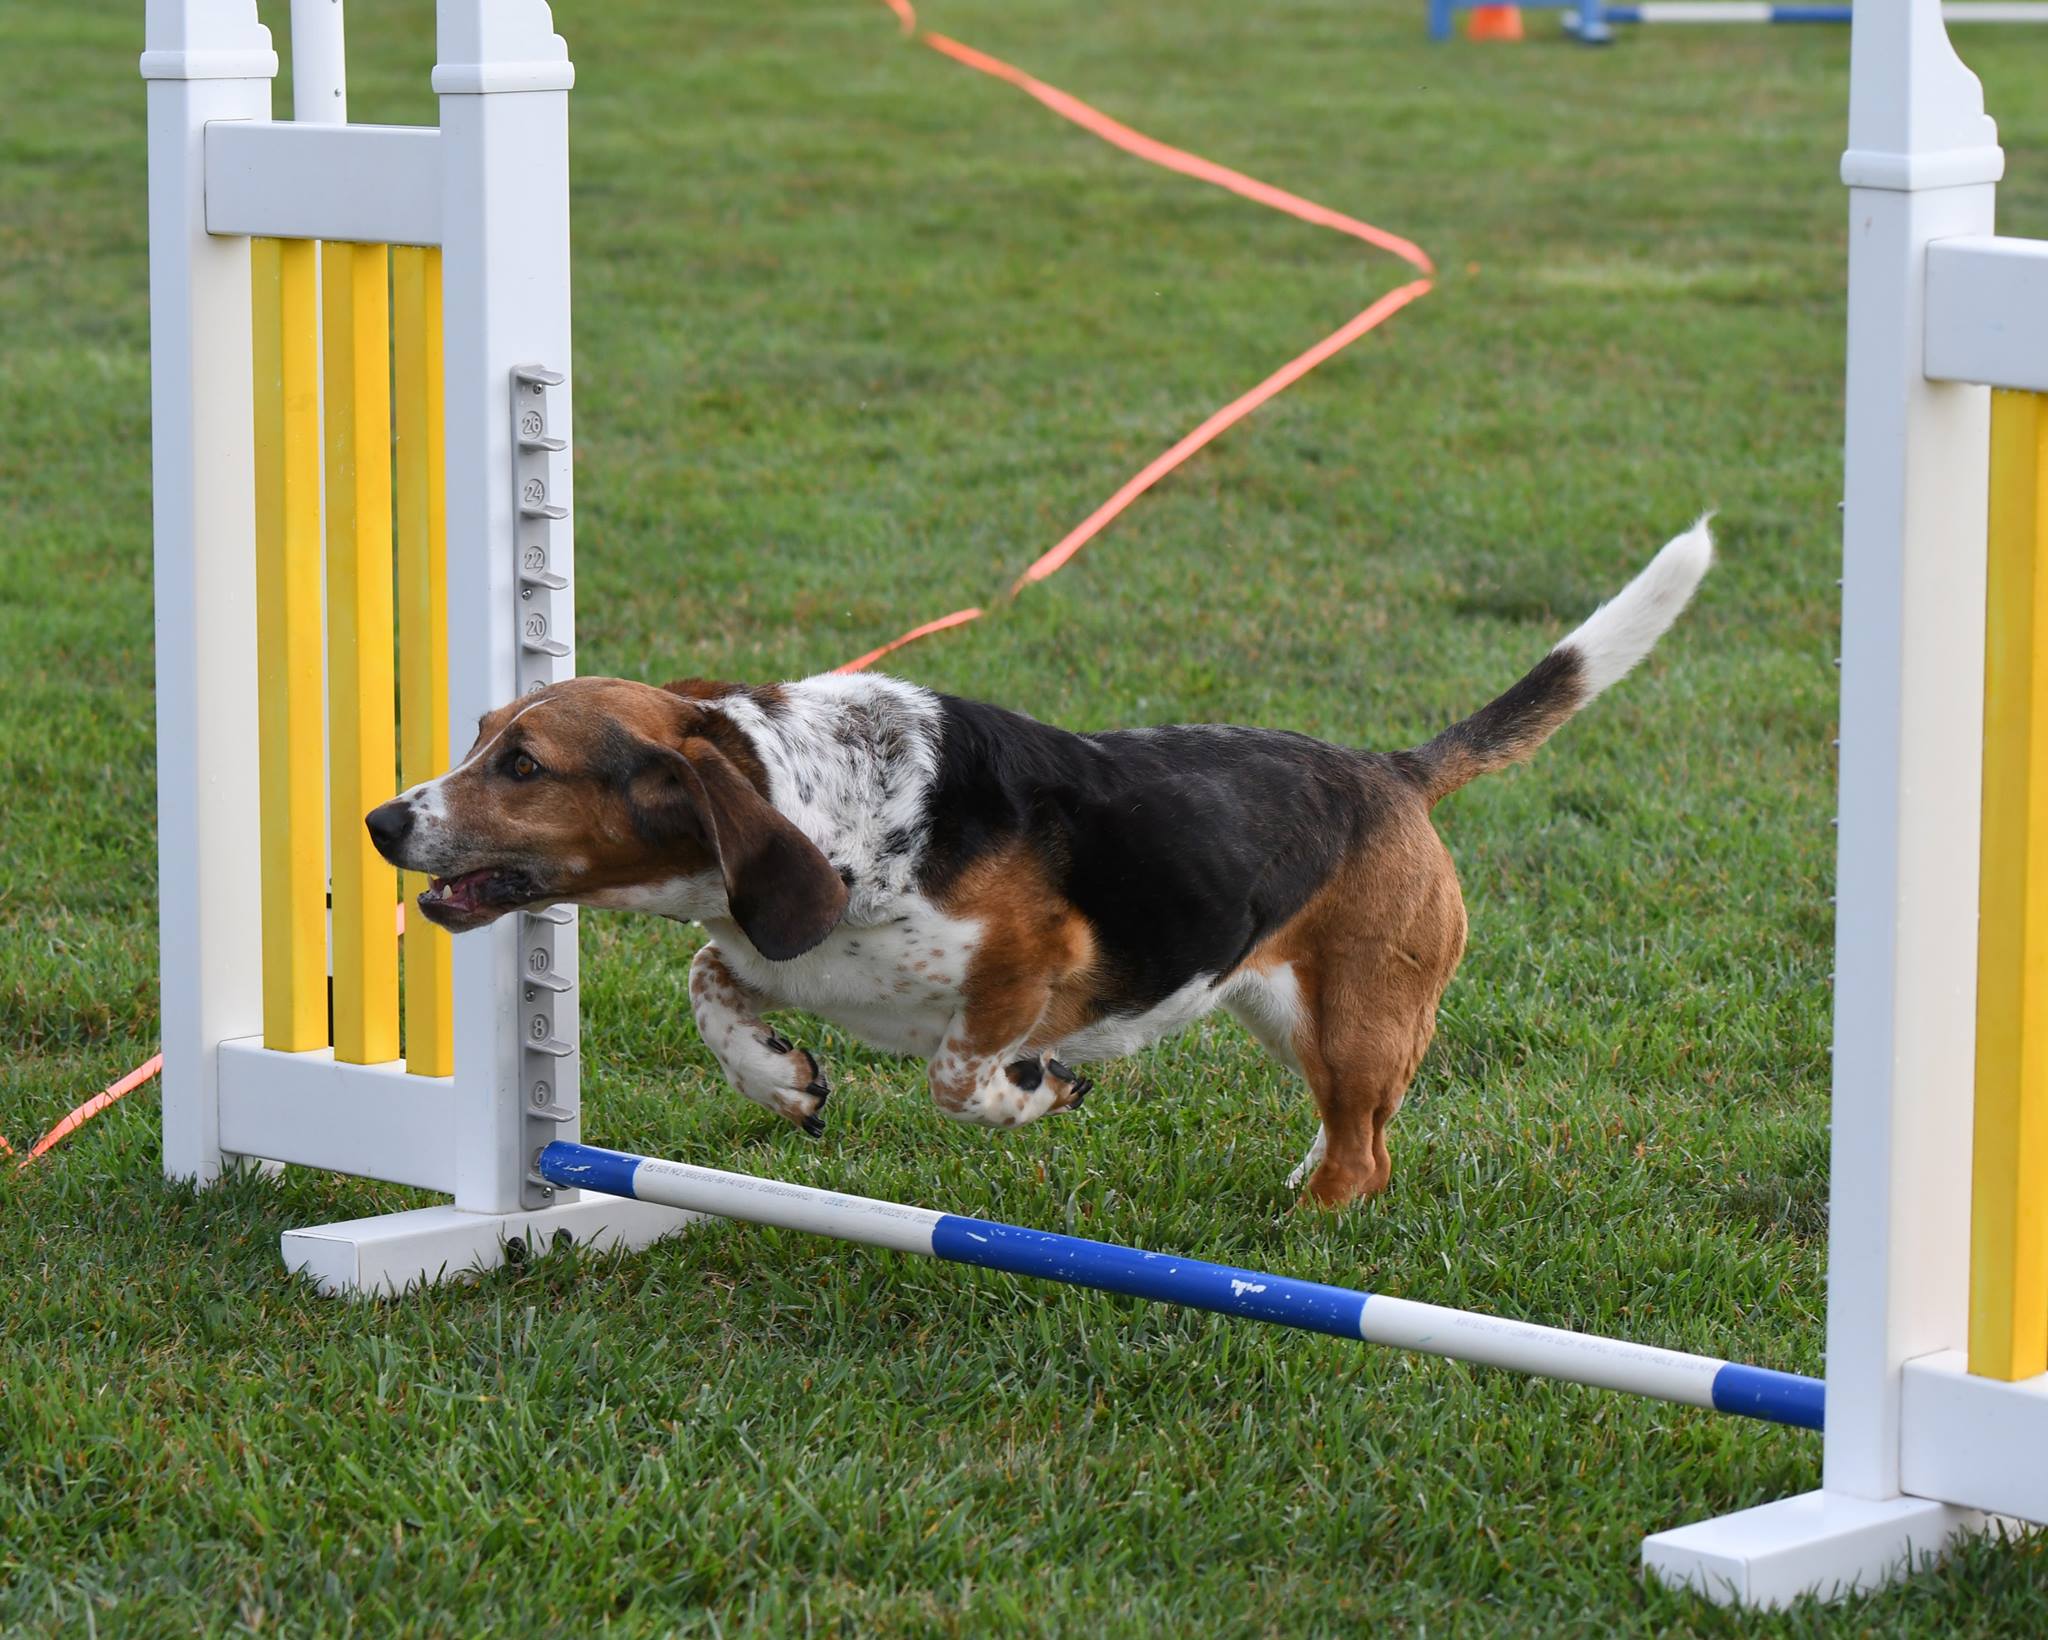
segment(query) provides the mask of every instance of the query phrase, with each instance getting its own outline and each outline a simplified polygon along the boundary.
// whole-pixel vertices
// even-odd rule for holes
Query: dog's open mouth
[[[416,900],[422,912],[435,924],[454,931],[464,931],[486,925],[512,909],[532,902],[537,898],[533,883],[523,872],[486,868],[453,877],[434,877]]]

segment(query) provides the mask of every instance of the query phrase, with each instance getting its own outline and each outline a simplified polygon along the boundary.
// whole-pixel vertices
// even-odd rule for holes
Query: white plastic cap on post
[[[267,79],[277,75],[278,61],[268,29],[259,21],[255,0],[147,0],[144,51],[139,62],[144,80]]]
[[[1858,0],[1853,34],[1848,146],[1840,165],[1845,186],[1907,191],[1999,181],[2005,164],[1994,119],[1985,114],[1981,83],[1956,53],[1947,34],[1940,0]]]
[[[472,0],[456,5],[443,0],[437,15],[437,63],[432,74],[432,90],[442,95],[534,91],[567,91],[574,85],[574,72],[564,39],[554,32],[551,10],[544,0]]]

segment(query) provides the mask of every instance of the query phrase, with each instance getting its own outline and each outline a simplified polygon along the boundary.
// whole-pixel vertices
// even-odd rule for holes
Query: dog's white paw
[[[822,1066],[808,1050],[793,1045],[776,1033],[756,1026],[736,1025],[714,1049],[735,1088],[745,1096],[784,1117],[815,1137],[824,1132],[823,1109],[831,1090]]]

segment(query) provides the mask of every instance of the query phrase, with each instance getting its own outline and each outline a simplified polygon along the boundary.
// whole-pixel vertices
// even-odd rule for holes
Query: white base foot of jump
[[[1828,1599],[1877,1588],[1942,1559],[1955,1539],[1982,1529],[1986,1517],[1976,1512],[1916,1497],[1876,1501],[1824,1491],[1816,1491],[1653,1535],[1643,1545],[1643,1573],[1671,1587],[1690,1588],[1719,1604],[1777,1609],[1808,1593]]]
[[[286,1231],[280,1241],[286,1269],[309,1276],[325,1296],[398,1295],[410,1289],[479,1273],[513,1259],[544,1254],[565,1234],[574,1242],[600,1248],[640,1248],[700,1220],[704,1216],[655,1204],[604,1196],[586,1196],[540,1209],[502,1214],[478,1213],[440,1206]]]

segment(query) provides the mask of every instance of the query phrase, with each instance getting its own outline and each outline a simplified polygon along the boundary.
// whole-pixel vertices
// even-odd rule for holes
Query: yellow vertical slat
[[[407,787],[445,772],[449,763],[444,454],[440,251],[398,246],[392,253],[394,399],[396,418],[396,483],[401,779]],[[450,935],[416,915],[408,919],[405,940],[405,1052],[409,1071],[443,1077],[453,1073],[452,993]],[[427,885],[427,878],[406,873],[404,880],[408,902]]]
[[[334,1052],[338,1061],[380,1063],[399,1056],[396,874],[371,847],[363,817],[396,792],[388,256],[384,246],[329,243],[321,247],[325,406]]]
[[[2034,394],[2000,391],[1993,395],[1987,610],[1982,846],[1968,1358],[1971,1373],[2009,1381],[2048,1372],[2048,400]]]
[[[257,623],[263,1026],[265,1046],[292,1053],[327,1047],[324,807],[317,299],[314,247],[305,241],[252,240]]]

